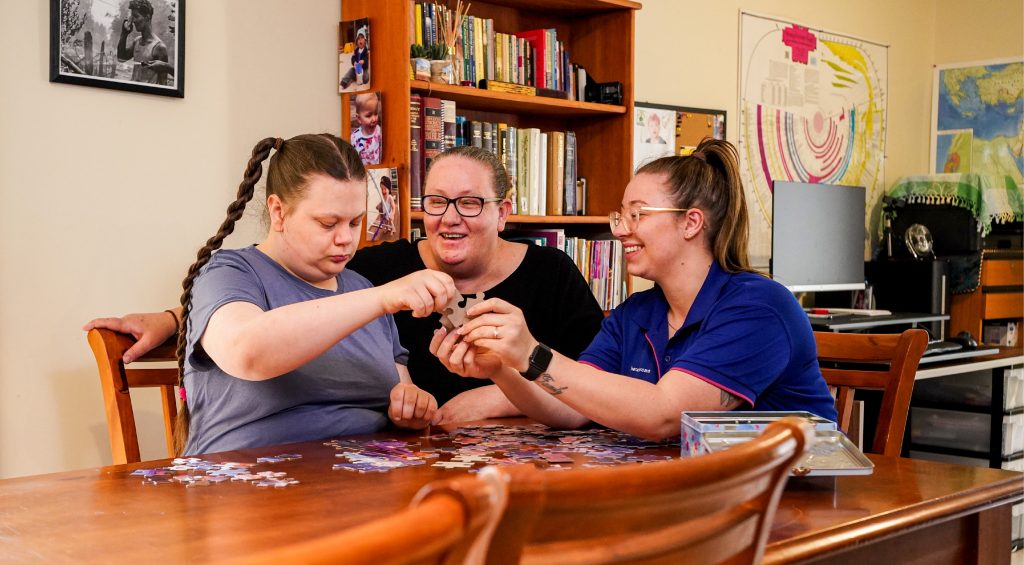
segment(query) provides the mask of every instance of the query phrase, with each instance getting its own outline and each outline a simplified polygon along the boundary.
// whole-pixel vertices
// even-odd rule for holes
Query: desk
[[[425,466],[403,468],[375,475],[332,470],[336,452],[319,441],[203,456],[210,461],[254,461],[256,457],[288,452],[302,454],[304,459],[259,467],[287,472],[303,484],[282,489],[259,489],[249,484],[223,483],[203,488],[186,488],[178,484],[146,485],[129,471],[165,465],[167,460],[81,470],[0,481],[0,556],[12,561],[205,562],[250,553],[278,545],[327,534],[390,514],[404,507],[424,483],[464,472]],[[866,555],[883,555],[893,562],[906,562],[916,556],[929,559],[949,556],[949,562],[968,562],[1009,563],[1009,505],[1024,498],[1024,484],[1019,473],[914,460],[870,456],[877,466],[873,476],[822,477],[791,479],[782,498],[765,557],[765,563],[788,563],[809,560],[866,562]],[[414,440],[417,434],[394,432],[371,436]],[[515,419],[497,422],[518,425],[526,421]]]
[[[823,330],[835,332],[868,329],[881,326],[902,325],[908,325],[916,328],[918,324],[930,322],[948,320],[950,315],[936,314],[904,313],[894,313],[889,315],[871,316],[858,315],[842,316],[831,319],[810,319],[811,327],[817,330]]]

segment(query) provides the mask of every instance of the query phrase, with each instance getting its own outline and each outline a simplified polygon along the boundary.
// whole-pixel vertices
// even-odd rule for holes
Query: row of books
[[[549,215],[577,215],[586,213],[586,181],[578,176],[577,144],[575,133],[557,131],[543,132],[536,128],[519,128],[508,124],[472,120],[459,115],[454,101],[412,94],[410,98],[411,125],[410,202],[412,210],[420,210],[426,169],[434,157],[449,147],[472,145],[492,152],[505,167],[511,182],[510,196],[515,214],[544,216]]]
[[[571,63],[564,42],[558,40],[556,30],[552,28],[528,30],[510,34],[495,31],[493,19],[467,16],[463,19],[459,44],[457,44],[454,60],[462,79],[477,87],[481,80],[495,81],[529,86],[564,93],[563,97],[574,100],[584,100],[585,70]],[[412,41],[428,47],[442,41],[438,28],[453,17],[452,10],[445,6],[431,3],[416,3],[412,12]]]
[[[618,306],[627,296],[627,274],[624,267],[622,242],[614,239],[601,239],[591,240],[578,237],[566,236],[563,229],[516,230],[504,236],[509,240],[559,248],[572,258],[588,283],[597,301],[603,310],[610,310]]]

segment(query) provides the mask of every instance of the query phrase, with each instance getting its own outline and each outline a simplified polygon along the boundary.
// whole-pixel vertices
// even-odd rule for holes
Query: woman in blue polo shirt
[[[787,288],[751,270],[747,257],[748,223],[736,149],[724,140],[704,140],[692,155],[665,157],[641,167],[624,192],[621,211],[609,215],[613,232],[623,243],[629,273],[656,282],[651,290],[635,293],[604,321],[601,331],[576,362],[548,348],[532,337],[518,308],[497,299],[484,301],[467,312],[476,317],[451,335],[438,331],[430,348],[454,373],[493,380],[513,403],[534,419],[558,427],[575,427],[591,421],[649,439],[679,435],[679,412],[686,410],[728,410],[743,407],[759,410],[805,410],[835,421],[834,402],[818,368],[815,341],[805,313]]]

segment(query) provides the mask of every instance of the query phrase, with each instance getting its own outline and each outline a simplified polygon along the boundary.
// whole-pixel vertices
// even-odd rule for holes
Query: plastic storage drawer
[[[989,414],[911,407],[911,441],[915,444],[983,452],[988,451],[991,428],[991,422]]]
[[[954,403],[977,407],[989,407],[992,403],[993,390],[992,383],[993,379],[991,370],[983,370],[920,381],[914,384],[913,399],[917,402]],[[1024,407],[1024,367],[1014,367],[1003,372],[1004,396],[1002,401],[1003,411]]]

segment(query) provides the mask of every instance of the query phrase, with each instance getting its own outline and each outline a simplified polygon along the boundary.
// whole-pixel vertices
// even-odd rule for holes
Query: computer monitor
[[[794,292],[856,290],[865,288],[864,268],[865,214],[865,187],[858,187],[783,181],[773,181],[772,254],[770,264],[771,277]]]

